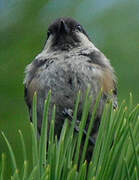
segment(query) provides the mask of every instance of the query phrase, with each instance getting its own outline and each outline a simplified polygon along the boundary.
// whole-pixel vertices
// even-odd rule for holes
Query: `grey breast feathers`
[[[96,97],[100,89],[103,88],[104,94],[108,95],[111,90],[114,92],[114,96],[117,96],[116,87],[116,79],[114,74],[113,69],[110,64],[106,57],[100,52],[96,50],[90,53],[84,49],[84,51],[80,51],[75,54],[69,53],[64,56],[60,56],[60,54],[55,55],[50,58],[46,58],[39,56],[39,58],[34,60],[31,64],[27,66],[26,72],[25,85],[28,90],[28,94],[30,103],[31,103],[34,91],[38,91],[40,95],[45,98],[49,90],[51,89],[53,94],[52,101],[57,104],[60,101],[64,102],[68,101],[70,106],[74,105],[73,104],[73,99],[76,95],[80,88],[84,94],[89,83],[92,88],[92,95]],[[116,102],[116,97],[115,100]]]

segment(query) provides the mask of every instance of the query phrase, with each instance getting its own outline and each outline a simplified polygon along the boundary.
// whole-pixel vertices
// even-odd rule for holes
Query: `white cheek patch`
[[[97,50],[98,50],[92,42],[88,39],[86,35],[85,36],[82,32],[78,32],[76,33],[80,41],[81,45],[81,46],[88,47],[89,49],[89,47],[94,49]]]
[[[39,59],[39,58],[43,59],[47,58],[45,57],[48,56],[48,52],[50,52],[53,40],[53,35],[50,35],[47,41],[46,42],[46,43],[43,50],[40,54],[37,55],[35,59]]]
[[[44,45],[44,50],[46,50],[46,51],[50,49],[52,45],[53,39],[53,35],[50,35],[47,41],[46,42],[45,47]]]

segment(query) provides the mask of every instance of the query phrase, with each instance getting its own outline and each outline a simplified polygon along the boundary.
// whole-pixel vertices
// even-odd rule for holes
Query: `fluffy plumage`
[[[80,89],[82,94],[81,102],[79,108],[79,113],[78,117],[80,121],[80,118],[86,90],[89,83],[91,86],[91,94],[93,98],[92,103],[92,107],[93,107],[97,96],[101,88],[103,88],[103,95],[100,102],[99,109],[97,114],[94,128],[91,135],[95,139],[98,130],[99,124],[103,110],[104,105],[110,96],[110,92],[112,89],[112,94],[113,104],[115,108],[117,105],[117,99],[116,78],[114,74],[114,71],[109,61],[99,49],[97,49],[91,41],[84,29],[79,23],[74,20],[70,18],[59,18],[49,26],[48,31],[48,37],[44,48],[40,54],[26,67],[26,74],[24,82],[25,86],[25,99],[29,109],[30,117],[32,117],[32,105],[33,95],[36,90],[38,97],[37,111],[38,119],[38,128],[39,132],[41,129],[44,101],[47,96],[49,90],[52,90],[51,106],[56,105],[57,112],[56,113],[56,128],[55,133],[59,135],[65,118],[64,111],[69,110],[72,112],[77,94]]]

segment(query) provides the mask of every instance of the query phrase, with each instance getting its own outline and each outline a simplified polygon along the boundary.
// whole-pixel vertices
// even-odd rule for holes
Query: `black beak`
[[[61,20],[60,23],[59,32],[61,32],[67,34],[69,32],[69,28],[68,27],[65,23],[64,20]]]

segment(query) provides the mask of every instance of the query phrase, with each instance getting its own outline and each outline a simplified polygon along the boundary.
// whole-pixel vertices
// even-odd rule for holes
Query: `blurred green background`
[[[118,79],[118,96],[119,102],[125,98],[128,102],[129,92],[133,92],[134,102],[136,105],[139,101],[139,25],[139,1],[137,0],[89,0],[54,0],[50,1],[44,0],[0,0],[0,77],[0,130],[4,131],[10,142],[15,150],[19,167],[20,168],[22,164],[22,151],[18,133],[18,129],[22,130],[27,143],[28,153],[28,158],[31,159],[31,150],[29,120],[27,108],[24,102],[24,88],[23,83],[25,66],[31,62],[34,58],[42,49],[46,38],[47,28],[50,23],[55,19],[62,16],[70,16],[78,20],[85,27],[93,42],[110,60],[116,72]],[[2,137],[0,135],[0,154],[8,151]],[[7,153],[6,174],[5,179],[8,179],[8,175],[11,171],[10,162],[11,162]]]

